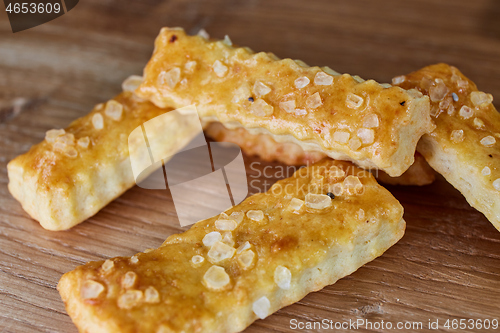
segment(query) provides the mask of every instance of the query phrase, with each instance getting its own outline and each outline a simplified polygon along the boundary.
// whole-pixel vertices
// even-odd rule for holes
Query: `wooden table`
[[[214,37],[221,38],[227,33],[238,44],[319,65],[327,65],[339,71],[387,82],[395,75],[406,73],[428,64],[446,62],[457,66],[483,89],[500,99],[500,2],[496,0],[401,1],[397,0],[330,0],[314,1],[286,0],[270,1],[258,0],[164,1],[82,0],[71,12],[51,22],[27,31],[12,34],[5,12],[0,13],[0,332],[76,332],[56,290],[56,284],[62,274],[87,261],[132,254],[159,245],[168,235],[180,231],[169,192],[133,188],[89,220],[69,231],[51,232],[43,229],[25,213],[8,192],[6,163],[42,139],[46,130],[65,126],[91,109],[94,104],[107,100],[119,92],[121,81],[131,74],[140,74],[152,51],[154,38],[162,26],[181,26],[193,34],[203,27]],[[481,213],[471,209],[459,192],[440,178],[433,185],[422,187],[388,187],[405,207],[405,218],[408,225],[405,237],[381,257],[366,265],[350,276],[251,326],[247,332],[291,332],[290,320],[309,321],[330,320],[337,322],[363,318],[375,322],[422,321],[425,332],[429,321],[466,318],[491,319],[500,317],[500,235]],[[246,157],[247,165],[256,158]]]

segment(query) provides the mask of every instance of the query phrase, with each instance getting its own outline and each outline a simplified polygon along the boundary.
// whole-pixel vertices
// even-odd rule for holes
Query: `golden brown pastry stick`
[[[454,67],[444,64],[439,64],[427,67],[407,75],[394,78],[393,83],[407,89],[415,88],[430,96],[431,104],[431,113],[437,127],[432,133],[423,136],[418,146],[418,150],[425,158],[432,168],[441,174],[456,188],[462,193],[471,206],[482,212],[499,231],[500,229],[500,168],[498,162],[500,155],[500,144],[496,141],[500,139],[500,115],[492,104],[493,96],[479,91],[475,84]]]
[[[189,231],[169,237],[160,248],[147,253],[139,253],[130,258],[122,257],[85,264],[64,275],[57,286],[70,316],[81,333],[133,333],[196,332],[211,333],[240,332],[258,318],[264,318],[281,308],[302,299],[307,293],[318,290],[357,270],[362,265],[376,258],[401,238],[404,232],[403,208],[389,192],[377,184],[370,172],[356,168],[350,163],[327,159],[312,166],[300,169],[290,178],[277,182],[268,192],[254,195],[219,216],[196,223]],[[325,194],[331,190],[338,194],[333,200]]]
[[[34,146],[26,153],[8,162],[9,190],[22,205],[26,212],[46,229],[53,230],[65,230],[83,221],[97,213],[102,208],[136,183],[129,158],[129,148],[136,151],[139,147],[132,142],[130,148],[128,142],[130,133],[147,121],[172,109],[160,109],[151,103],[143,101],[134,96],[132,92],[124,92],[107,103],[98,105],[87,115],[74,121],[64,130],[49,130],[44,141]],[[189,142],[193,136],[189,128],[177,126],[178,131],[175,135],[165,135],[158,137],[165,156],[169,156]]]
[[[421,135],[431,131],[433,126],[430,119],[428,98],[413,90],[407,91],[397,87],[379,84],[372,80],[365,81],[347,74],[341,75],[328,68],[310,67],[301,62],[288,59],[281,60],[271,53],[253,53],[247,48],[235,48],[221,41],[210,42],[199,36],[187,36],[183,30],[163,28],[156,40],[154,54],[145,69],[144,83],[136,90],[137,94],[161,107],[172,105],[178,107],[195,104],[202,120],[209,122],[220,121],[228,128],[243,127],[253,133],[264,133],[272,135],[277,142],[295,142],[307,151],[321,151],[335,159],[350,160],[363,167],[380,169],[392,176],[399,176],[413,163],[416,144]]]
[[[243,128],[228,129],[218,122],[214,122],[207,125],[204,130],[205,134],[216,141],[234,143],[241,147],[242,151],[249,155],[257,156],[262,159],[269,162],[276,161],[289,165],[308,165],[318,161],[327,156],[321,152],[309,151],[304,151],[299,145],[289,142],[276,142],[270,135],[264,134],[251,134]],[[374,173],[378,181],[392,185],[414,185],[421,186],[431,184],[435,179],[435,172],[427,163],[420,153],[415,153],[415,162],[401,176],[395,177],[391,177],[384,172],[376,169]]]

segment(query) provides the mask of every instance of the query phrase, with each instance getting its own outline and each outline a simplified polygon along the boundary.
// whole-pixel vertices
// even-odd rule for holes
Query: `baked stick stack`
[[[382,170],[391,176],[399,176],[413,164],[416,144],[420,137],[433,129],[429,113],[429,99],[416,90],[407,90],[344,74],[340,75],[328,68],[310,67],[299,61],[280,59],[269,53],[254,53],[246,48],[235,48],[222,41],[208,41],[199,36],[187,36],[183,30],[163,28],[156,40],[154,54],[144,70],[144,81],[136,92],[141,97],[151,101],[160,107],[195,105],[202,120],[207,122],[218,121],[228,128],[243,127],[252,133],[269,133],[277,142],[294,142],[307,151],[321,151],[335,159],[350,160],[362,167]]]
[[[118,332],[129,333],[201,332],[208,333],[240,332],[253,322],[303,298],[307,293],[318,290],[353,272],[361,266],[379,256],[402,237],[405,227],[402,207],[392,195],[378,184],[369,172],[359,169],[350,163],[327,159],[312,166],[300,169],[290,178],[278,182],[266,193],[257,194],[218,216],[196,223],[189,231],[169,237],[161,247],[148,253],[139,253],[131,257],[121,257],[86,264],[62,276],[58,286],[68,312],[81,332],[104,333]],[[337,195],[333,200],[327,193],[336,191]]]

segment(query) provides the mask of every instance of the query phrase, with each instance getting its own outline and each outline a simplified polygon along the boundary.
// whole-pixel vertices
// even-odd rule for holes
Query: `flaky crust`
[[[485,94],[480,98],[475,84],[454,67],[446,64],[438,64],[426,67],[403,77],[395,78],[401,87],[408,89],[415,88],[428,95],[434,94],[436,98],[431,98],[431,112],[437,127],[432,133],[423,136],[418,146],[418,150],[425,158],[433,169],[440,173],[456,188],[462,193],[471,206],[482,212],[496,228],[500,231],[500,179],[496,189],[493,184],[500,176],[500,169],[497,161],[500,156],[500,145],[495,141],[500,140],[500,116],[491,102],[492,96]],[[444,84],[446,94],[442,99],[438,89],[443,89]],[[480,142],[487,137],[491,137],[485,143],[492,142],[488,146]],[[486,102],[478,104],[473,102],[482,99]]]
[[[34,146],[26,153],[8,163],[9,191],[22,205],[26,212],[46,229],[53,230],[65,230],[83,221],[97,213],[102,208],[135,184],[129,157],[128,137],[133,130],[147,121],[172,109],[161,109],[150,103],[139,99],[130,92],[124,92],[113,99],[123,106],[123,112],[120,120],[116,121],[106,116],[104,111],[105,105],[100,104],[87,115],[72,122],[65,132],[74,135],[75,142],[82,138],[89,137],[88,147],[84,148],[75,143],[76,157],[67,156],[64,152],[55,149],[53,144],[46,140]],[[186,135],[175,138],[166,135],[162,138],[165,151],[173,150],[189,141],[191,137]],[[93,125],[93,116],[99,112],[103,118],[103,129],[97,130]]]
[[[365,168],[374,168],[383,170],[392,176],[400,176],[413,162],[415,147],[421,135],[433,129],[430,118],[428,98],[415,91],[408,91],[388,85],[381,85],[372,80],[365,81],[347,74],[341,75],[328,68],[310,67],[301,62],[288,59],[281,60],[271,53],[254,53],[247,48],[235,48],[220,41],[210,42],[199,36],[187,36],[183,30],[164,28],[156,40],[155,51],[144,72],[144,83],[137,89],[137,94],[161,107],[172,105],[178,107],[195,104],[203,121],[221,121],[227,128],[244,127],[253,134],[261,133],[270,134],[277,142],[295,142],[307,151],[321,151],[334,159],[349,160]],[[378,118],[376,125],[364,125],[369,116]]]
[[[291,177],[274,184],[269,192],[254,195],[226,212],[229,216],[236,212],[248,213],[232,232],[231,239],[235,242],[231,247],[237,248],[248,241],[255,256],[250,266],[242,266],[240,261],[242,253],[216,263],[229,276],[229,282],[215,291],[204,277],[210,267],[214,266],[213,257],[207,254],[212,248],[204,245],[203,238],[209,233],[217,230],[215,217],[196,223],[189,231],[169,237],[160,248],[147,253],[139,253],[131,258],[119,257],[107,261],[91,262],[64,275],[59,282],[58,289],[72,319],[82,333],[139,332],[143,333],[182,332],[240,332],[258,318],[253,311],[254,302],[264,296],[269,300],[270,307],[265,316],[304,297],[307,293],[318,290],[353,272],[363,264],[379,256],[404,234],[403,208],[389,192],[377,184],[370,173],[355,167],[350,163],[327,159],[307,168],[302,168]],[[363,186],[359,192],[344,192],[331,201],[331,207],[316,209],[303,206],[296,211],[291,205],[292,199],[304,199],[308,192],[325,193],[330,185],[346,183],[346,176],[358,175]],[[283,266],[291,272],[290,289],[279,287],[274,279],[277,266]],[[82,299],[90,280],[103,287],[102,291],[91,299]],[[126,292],[144,296],[132,304],[122,302]],[[259,221],[248,219],[251,210],[263,211],[265,217]],[[154,302],[147,303],[145,293],[153,288],[159,293]],[[194,265],[191,260],[196,254],[206,259],[200,264]],[[125,276],[135,276],[133,282],[124,287]],[[341,168],[346,174],[341,176],[336,167]]]
[[[243,128],[228,129],[218,122],[214,122],[207,125],[204,130],[206,135],[215,140],[221,142],[229,142],[237,144],[245,154],[256,156],[268,162],[277,161],[289,165],[308,165],[316,162],[327,156],[321,152],[305,151],[298,145],[290,142],[276,142],[270,135],[264,134],[251,134]],[[431,184],[435,179],[435,172],[427,163],[423,157],[417,152],[415,155],[415,162],[401,176],[395,177],[391,177],[384,172],[376,169],[374,173],[378,181],[392,185],[412,185],[421,186]]]
[[[269,134],[251,134],[245,129],[241,127],[233,129],[227,129],[219,122],[212,122],[205,127],[204,131],[207,136],[218,142],[229,142],[237,144],[245,154],[252,156],[257,156],[261,159],[268,162],[277,161],[289,165],[308,165],[317,162],[326,157],[325,153],[314,151],[305,151],[297,144],[289,142],[276,142]]]

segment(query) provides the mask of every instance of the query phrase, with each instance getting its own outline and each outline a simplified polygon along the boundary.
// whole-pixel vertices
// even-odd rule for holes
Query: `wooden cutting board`
[[[288,0],[268,1],[259,0],[165,1],[82,0],[71,12],[51,22],[30,30],[12,34],[5,12],[0,12],[0,332],[76,332],[55,288],[61,275],[88,261],[133,254],[160,245],[168,235],[181,231],[169,192],[133,188],[89,220],[69,231],[51,232],[43,229],[25,213],[8,192],[6,165],[8,161],[43,139],[46,130],[66,126],[74,119],[87,113],[94,104],[107,100],[119,92],[121,80],[132,74],[140,74],[152,51],[154,38],[162,26],[180,26],[193,33],[204,27],[214,37],[221,38],[228,33],[234,43],[319,65],[327,65],[339,71],[387,82],[393,77],[429,64],[443,61],[456,65],[482,88],[500,99],[500,2],[493,0],[451,0],[438,3],[428,0],[401,1],[397,0],[313,1]],[[337,283],[309,296],[248,328],[247,332],[292,332],[296,321],[320,321],[325,319],[334,323],[364,319],[374,323],[421,322],[423,328],[408,331],[428,331],[428,322],[439,320],[441,330],[448,319],[500,319],[500,235],[482,214],[469,207],[462,195],[439,177],[433,185],[422,187],[387,187],[404,205],[408,227],[404,238],[382,256]],[[248,179],[254,181],[252,191],[265,189],[271,182],[258,174],[265,169],[272,174],[284,166],[265,162],[249,167],[258,159],[246,156]],[[376,328],[359,331],[385,331]]]

